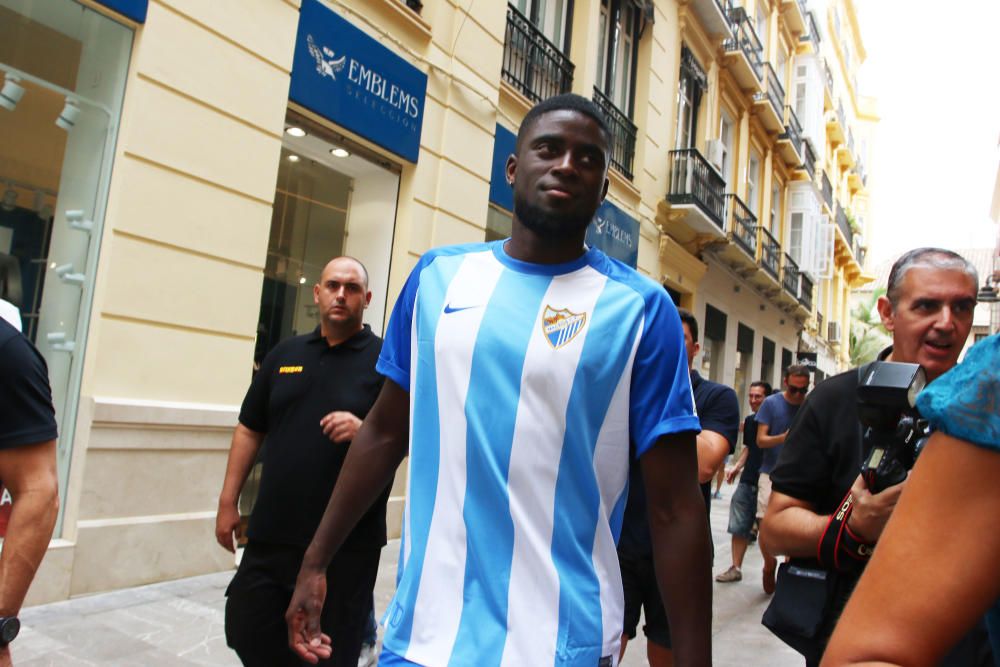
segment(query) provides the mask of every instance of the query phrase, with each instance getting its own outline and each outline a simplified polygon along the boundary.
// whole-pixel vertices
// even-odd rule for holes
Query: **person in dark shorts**
[[[354,258],[342,257],[327,263],[314,290],[314,302],[319,306],[320,324],[314,332],[282,341],[264,359],[247,392],[233,439],[217,516],[216,539],[226,549],[234,551],[234,532],[240,521],[236,501],[259,452],[262,469],[259,494],[249,519],[248,541],[240,566],[228,589],[225,626],[227,643],[247,666],[303,665],[288,645],[284,616],[304,554],[339,476],[350,444],[384,383],[374,367],[383,343],[361,319],[371,297],[366,269]],[[389,488],[385,490],[348,538],[327,569],[328,602],[323,606],[320,626],[334,641],[334,653],[321,664],[356,667],[368,620],[381,549],[386,542],[385,511]]]

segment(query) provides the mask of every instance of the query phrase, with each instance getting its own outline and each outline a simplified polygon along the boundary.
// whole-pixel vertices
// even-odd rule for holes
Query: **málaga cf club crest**
[[[566,309],[554,309],[547,305],[543,314],[542,327],[543,333],[553,348],[558,349],[569,343],[585,325],[587,317],[586,313],[573,313]]]

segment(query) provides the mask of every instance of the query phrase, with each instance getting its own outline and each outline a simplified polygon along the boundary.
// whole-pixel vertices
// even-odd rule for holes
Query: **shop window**
[[[752,365],[754,330],[739,322],[737,334],[737,349],[734,388],[737,394],[742,414],[746,405],[746,398],[752,373]]]
[[[0,0],[0,84],[4,87],[0,115],[0,265],[5,266],[2,294],[19,309],[24,331],[46,358],[60,435],[57,452],[61,496],[65,495],[83,364],[107,193],[133,34],[130,29],[72,0],[47,0],[43,2],[15,2]]]
[[[381,333],[385,323],[389,268],[399,183],[398,168],[348,141],[325,127],[290,112],[287,118],[281,153],[264,274],[255,359],[257,363],[282,339],[312,331],[317,324],[318,313],[313,300],[313,290],[327,261],[340,255],[350,255],[360,260],[368,270],[372,302],[365,314],[365,320],[376,333]]]
[[[762,338],[762,345],[761,366],[760,379],[771,384],[776,387],[774,373],[774,364],[776,348],[775,343],[766,337]]]
[[[710,380],[718,382],[722,381],[724,361],[727,319],[726,314],[706,303],[706,313],[704,321],[702,348],[702,364],[701,375]]]

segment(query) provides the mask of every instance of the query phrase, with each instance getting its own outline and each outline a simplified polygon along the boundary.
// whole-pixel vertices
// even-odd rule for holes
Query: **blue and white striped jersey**
[[[397,591],[385,617],[385,649],[423,666],[545,665],[593,667],[616,664],[623,621],[622,587],[616,549],[627,492],[630,440],[640,455],[663,434],[698,430],[679,317],[663,288],[594,248],[566,265],[536,265],[510,258],[500,242],[441,248],[426,253],[412,272],[393,310],[377,370],[410,392],[410,449],[407,493]]]

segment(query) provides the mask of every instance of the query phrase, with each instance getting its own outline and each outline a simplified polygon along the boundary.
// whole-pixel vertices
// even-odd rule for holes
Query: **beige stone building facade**
[[[757,0],[739,8],[718,0],[523,0],[496,2],[369,0],[0,0],[0,74],[14,101],[0,109],[0,259],[13,258],[0,295],[18,304],[28,333],[48,361],[60,428],[61,514],[56,534],[30,595],[33,603],[229,568],[233,559],[213,540],[214,516],[233,425],[256,362],[279,340],[316,326],[310,289],[326,259],[344,252],[367,264],[375,297],[367,321],[379,333],[416,258],[433,246],[504,238],[510,226],[511,194],[497,171],[530,104],[554,93],[571,91],[595,99],[607,113],[615,137],[610,193],[588,240],[658,281],[703,323],[702,374],[744,392],[752,379],[779,381],[781,368],[812,352],[822,374],[844,367],[847,343],[831,334],[834,321],[846,333],[848,287],[862,279],[861,247],[852,229],[838,227],[836,205],[851,206],[860,219],[868,184],[857,166],[866,150],[848,134],[876,117],[849,85],[863,52],[850,0],[816,6],[778,0]],[[821,72],[835,39],[852,45],[833,82]],[[390,502],[390,531],[397,533],[406,481],[401,468]],[[840,99],[850,99],[850,120],[838,116]]]

